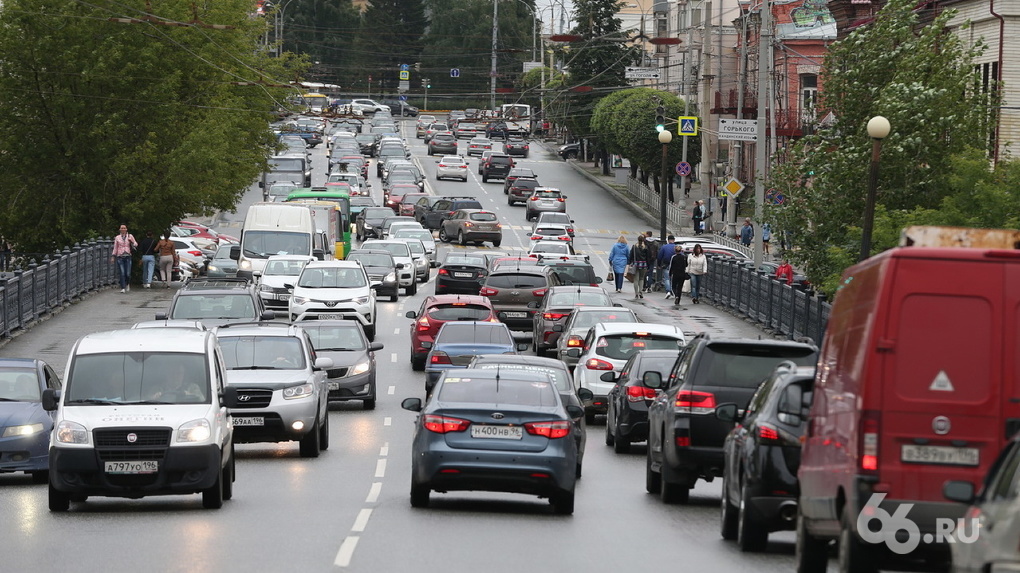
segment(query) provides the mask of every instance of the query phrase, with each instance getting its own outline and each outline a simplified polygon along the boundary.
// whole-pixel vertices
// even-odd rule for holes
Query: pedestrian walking
[[[697,200],[692,211],[692,221],[695,235],[701,235],[704,230],[704,223],[707,213],[703,200]]]
[[[638,236],[638,241],[630,250],[628,262],[633,273],[634,292],[636,298],[644,298],[643,296],[645,277],[649,268],[649,261],[653,259],[652,255],[648,247],[646,236],[643,234]]]
[[[166,288],[169,288],[172,277],[172,271],[176,256],[176,252],[174,244],[171,240],[168,240],[166,234],[160,236],[160,241],[156,244],[156,249],[159,255],[159,264],[160,274]]]
[[[645,232],[645,239],[649,255],[647,270],[644,282],[644,292],[651,292],[656,283],[657,277],[657,266],[656,262],[660,244],[654,237],[653,231],[650,230]]]
[[[139,243],[138,249],[141,254],[142,276],[142,284],[143,288],[151,288],[151,284],[156,262],[157,245],[158,241],[154,239],[152,231],[146,231],[145,236]]]
[[[625,236],[621,235],[611,249],[609,256],[609,265],[614,275],[616,290],[617,293],[622,292],[624,276],[629,256],[629,249]]]
[[[679,308],[684,282],[688,279],[687,268],[687,258],[680,244],[674,246],[674,255],[671,257],[668,269],[672,290],[674,294],[674,306]]]
[[[692,302],[698,305],[700,297],[700,288],[703,277],[707,274],[708,268],[707,258],[704,253],[702,246],[699,244],[694,247],[692,254],[687,258],[687,272],[690,277]]]
[[[793,285],[794,273],[792,265],[790,265],[788,259],[784,258],[781,265],[777,266],[775,277],[776,279],[784,282],[788,285]]]
[[[762,233],[763,251],[765,255],[769,255],[770,251],[771,227],[770,223],[764,223],[762,227]]]
[[[667,293],[665,298],[668,300],[674,296],[673,294],[671,282],[668,271],[668,267],[671,259],[676,252],[674,235],[667,235],[667,243],[661,246],[658,251],[656,259],[656,264],[662,277],[662,282],[664,289]]]
[[[754,237],[754,229],[749,218],[745,218],[743,225],[740,230],[740,241],[743,246],[750,247]]]
[[[110,260],[116,262],[119,273],[121,293],[128,292],[130,288],[129,284],[130,280],[132,252],[138,249],[138,243],[133,236],[129,233],[126,225],[122,224],[119,229],[119,234],[114,237]]]
[[[10,266],[12,250],[12,246],[6,237],[0,237],[0,271],[7,272]]]

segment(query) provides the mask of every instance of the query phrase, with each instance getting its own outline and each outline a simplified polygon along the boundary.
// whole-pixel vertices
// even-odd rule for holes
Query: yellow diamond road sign
[[[730,178],[721,188],[732,197],[736,198],[745,187],[742,183],[735,178]]]

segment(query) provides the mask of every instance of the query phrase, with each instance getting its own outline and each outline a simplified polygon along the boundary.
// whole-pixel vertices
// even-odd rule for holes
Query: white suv
[[[365,270],[358,261],[332,260],[330,261],[312,261],[305,266],[294,287],[289,306],[289,314],[291,321],[326,319],[339,319],[356,320],[361,323],[369,340],[374,340],[376,329],[376,294]]]
[[[389,113],[391,111],[390,107],[382,104],[370,99],[356,99],[352,100],[352,105],[359,106],[363,113],[368,112],[378,112],[380,111]]]

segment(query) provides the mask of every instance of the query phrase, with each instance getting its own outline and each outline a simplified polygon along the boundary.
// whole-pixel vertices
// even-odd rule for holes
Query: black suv
[[[426,228],[432,230],[436,230],[440,228],[443,220],[447,219],[460,209],[482,209],[480,202],[476,199],[472,197],[443,197],[431,204],[430,208],[419,217],[416,206],[416,218]]]
[[[531,169],[529,168],[513,167],[504,179],[504,194],[508,194],[509,189],[517,178],[527,178],[536,180],[537,184],[537,174]]]
[[[505,179],[515,164],[513,160],[509,155],[501,154],[491,154],[481,167],[482,182],[487,182],[490,178]]]
[[[533,318],[538,305],[542,300],[550,286],[556,286],[539,266],[521,266],[504,266],[490,273],[485,280],[478,294],[488,297],[498,318],[512,329],[521,330],[533,330]]]
[[[272,310],[266,310],[263,302],[253,282],[245,278],[204,278],[188,280],[173,296],[169,311],[156,313],[155,320],[173,319],[201,322],[205,327],[210,328],[233,322],[250,322],[272,320],[276,317]]]
[[[393,210],[388,207],[367,207],[359,213],[355,219],[355,233],[357,241],[363,241],[368,238],[381,238],[381,226],[385,218],[393,217]]]
[[[649,406],[649,431],[646,470],[646,490],[650,493],[659,493],[664,503],[687,503],[691,489],[700,478],[710,481],[724,472],[723,444],[734,424],[716,418],[715,411],[718,404],[732,402],[741,410],[745,409],[758,386],[782,361],[790,361],[801,366],[813,366],[817,358],[817,348],[812,344],[790,341],[746,339],[712,339],[704,333],[693,338],[682,351],[664,384],[665,389]]]
[[[546,268],[546,272],[555,274],[558,284],[599,286],[603,281],[602,277],[596,276],[593,266],[586,260],[579,260],[575,258],[543,257],[541,255],[538,259],[538,264]]]
[[[770,531],[795,530],[799,489],[797,476],[800,460],[801,438],[805,433],[808,413],[813,395],[815,367],[796,366],[794,362],[782,362],[758,389],[743,413],[736,403],[720,404],[716,409],[716,417],[726,422],[736,424],[725,440],[724,451],[725,470],[723,474],[721,536],[728,540],[736,539],[742,551],[764,551]]]

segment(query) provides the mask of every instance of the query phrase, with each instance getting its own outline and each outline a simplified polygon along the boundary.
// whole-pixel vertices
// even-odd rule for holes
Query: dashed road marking
[[[388,450],[389,446],[387,441],[380,449],[379,457],[384,457],[388,456]]]
[[[394,329],[394,333],[395,335],[399,335],[400,331],[400,329],[399,327]]]
[[[396,363],[397,361],[397,354],[395,353],[391,353],[391,363]]]
[[[383,423],[384,426],[391,426],[392,422],[392,418],[390,417],[385,417]]]
[[[364,532],[368,522],[373,510],[369,508],[363,508],[359,513],[352,528],[352,532]]]
[[[334,565],[338,567],[345,567],[349,566],[351,560],[359,539],[359,536],[349,536],[342,542],[334,561]]]
[[[366,503],[377,503],[378,499],[381,492],[382,482],[374,482],[371,487],[368,495],[366,498]]]
[[[392,386],[392,385],[388,387],[387,394],[390,395],[394,395],[395,393],[395,386]]]
[[[374,474],[376,478],[381,478],[385,477],[386,466],[387,460],[385,459],[378,459],[377,462],[375,474]]]

